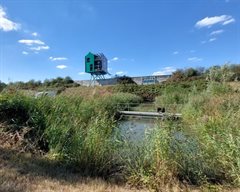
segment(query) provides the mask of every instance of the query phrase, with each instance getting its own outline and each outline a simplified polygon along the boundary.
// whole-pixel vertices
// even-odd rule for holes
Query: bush
[[[136,84],[136,82],[134,82],[132,78],[127,76],[123,76],[121,77],[116,77],[117,79],[117,83],[120,84],[124,84],[122,85],[129,84]]]
[[[7,85],[6,84],[0,81],[0,93]]]
[[[208,80],[213,81],[222,82],[226,82],[231,80],[234,74],[230,69],[229,65],[222,65],[224,66],[219,67],[221,66],[216,66],[209,68],[208,73]]]
[[[213,82],[211,82],[208,84],[207,91],[209,94],[218,95],[225,94],[231,92],[232,90],[230,86],[231,85],[229,85],[225,83]]]
[[[25,139],[32,143],[36,143],[38,148],[39,147],[43,150],[48,150],[47,146],[47,142],[43,136],[46,126],[45,123],[45,119],[43,114],[39,107],[37,101],[32,98],[24,96],[20,94],[16,94],[12,95],[8,94],[4,95],[0,95],[0,121],[2,122],[6,122],[14,126],[9,126],[10,130],[6,130],[6,131],[17,132],[15,131],[22,132],[24,128],[28,127],[30,130],[24,135]]]

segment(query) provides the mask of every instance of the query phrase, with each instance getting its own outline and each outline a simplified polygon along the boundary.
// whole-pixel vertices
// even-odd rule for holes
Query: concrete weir
[[[176,113],[177,114],[170,113],[154,112],[147,112],[131,111],[119,111],[120,114],[130,116],[135,116],[156,117],[167,118],[172,119],[170,118],[177,119],[181,118],[182,114]]]
[[[161,83],[167,80],[170,76],[171,75],[153,75],[151,76],[145,76],[131,77],[131,78],[136,84],[140,85],[157,84]],[[98,86],[112,85],[116,85],[118,82],[118,78],[120,77],[113,77],[115,78],[103,79],[97,79],[95,85]],[[89,80],[80,80],[75,82],[83,86],[91,86],[91,81]]]

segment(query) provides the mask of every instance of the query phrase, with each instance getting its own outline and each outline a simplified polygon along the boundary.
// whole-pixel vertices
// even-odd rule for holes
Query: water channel
[[[137,142],[143,140],[146,133],[150,132],[152,129],[159,128],[163,128],[164,129],[161,125],[161,120],[160,120],[156,118],[143,117],[131,116],[123,116],[121,120],[119,122],[119,126],[121,133],[125,138],[126,139],[132,142]],[[189,153],[189,151],[196,153],[197,149],[197,145],[196,141],[192,140],[193,139],[186,138],[185,134],[179,131],[176,131],[172,132],[173,139],[172,144],[173,147],[178,145],[179,148],[181,145],[181,150]]]
[[[151,129],[154,129],[157,125],[158,119],[156,118],[143,117],[131,116],[124,116],[119,122],[119,126],[122,135],[132,141],[138,141],[143,139],[146,132],[151,131]]]

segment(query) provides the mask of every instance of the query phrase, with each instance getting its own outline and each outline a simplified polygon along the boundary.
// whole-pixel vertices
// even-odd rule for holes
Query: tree
[[[208,80],[213,81],[222,82],[231,81],[231,79],[234,74],[230,69],[229,65],[226,64],[220,67],[221,66],[214,66],[210,68],[209,67],[208,76]]]
[[[45,79],[43,83],[43,85],[47,87],[51,85],[51,81],[49,79]]]
[[[67,84],[71,84],[75,82],[71,79],[72,78],[68,76],[64,78],[64,83]]]
[[[231,65],[230,66],[230,70],[232,71],[233,75],[231,79],[233,81],[240,81],[240,64],[233,64]]]
[[[125,76],[119,77],[117,77],[117,83],[120,84],[125,84],[123,85],[128,84],[136,84],[136,82],[134,82],[132,78],[124,75]]]
[[[177,71],[176,69],[176,71],[172,73],[171,80],[173,81],[177,81],[182,80],[185,76],[185,75],[183,70],[178,69]]]
[[[0,93],[7,85],[6,84],[0,81]]]

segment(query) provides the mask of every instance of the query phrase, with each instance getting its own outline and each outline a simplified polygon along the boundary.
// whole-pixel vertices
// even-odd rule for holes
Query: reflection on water
[[[135,143],[144,139],[144,135],[152,129],[161,127],[158,119],[149,118],[145,117],[124,117],[119,123],[120,132],[127,140]],[[179,131],[175,131],[173,130],[171,134],[172,135],[172,139],[170,143],[173,154],[176,151],[184,153],[190,154],[194,157],[199,151],[199,146],[196,140],[185,135],[183,132]]]
[[[157,119],[150,118],[144,117],[123,117],[123,118],[119,123],[119,127],[121,131],[122,135],[130,140],[134,141],[136,140],[143,139],[144,136],[146,132],[156,127]]]

